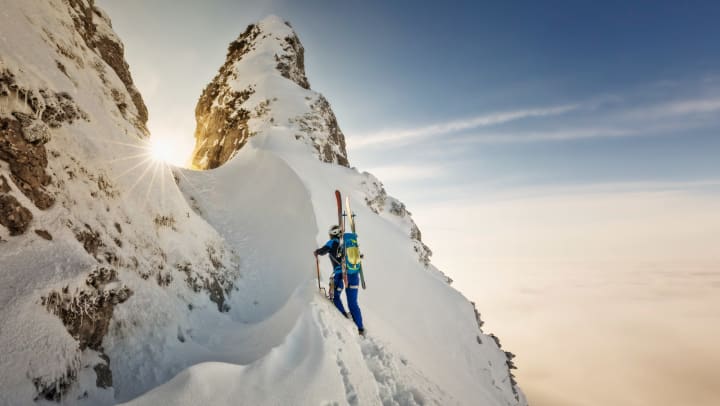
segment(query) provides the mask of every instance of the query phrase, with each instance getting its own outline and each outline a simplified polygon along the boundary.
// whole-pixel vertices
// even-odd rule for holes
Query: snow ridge
[[[246,404],[442,404],[527,405],[510,374],[508,356],[493,338],[481,332],[473,306],[429,262],[429,252],[403,204],[386,195],[379,180],[348,167],[344,139],[327,100],[310,89],[303,68],[303,48],[289,24],[274,16],[252,25],[231,47],[228,60],[199,102],[197,165],[214,170],[194,171],[168,167],[148,159],[142,99],[137,94],[108,17],[89,0],[3,1],[0,25],[9,40],[0,41],[0,220],[0,404],[150,405]],[[356,213],[369,289],[361,291],[360,303],[370,333],[366,340],[318,291],[313,250],[325,241],[327,226],[335,221],[334,189],[349,197]],[[323,263],[321,282],[324,286],[330,270]],[[219,129],[226,130],[219,139],[207,134]]]

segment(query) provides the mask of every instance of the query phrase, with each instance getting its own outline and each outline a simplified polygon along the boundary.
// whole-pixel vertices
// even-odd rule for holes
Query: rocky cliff
[[[177,189],[170,169],[149,159],[146,124],[148,114],[123,55],[123,45],[112,30],[109,18],[90,0],[4,1],[0,1],[0,193],[0,352],[0,404],[27,404],[37,400],[72,401],[85,397],[91,403],[113,398],[122,364],[116,343],[131,335],[151,346],[177,335],[178,324],[166,325],[168,313],[197,311],[218,313],[227,309],[226,299],[238,275],[237,260],[212,227],[194,213]],[[162,308],[156,308],[149,318],[146,306],[158,297],[166,297]]]
[[[304,68],[304,49],[292,27],[278,17],[272,16],[250,26],[229,46],[226,61],[210,84],[204,90],[195,109],[197,125],[195,133],[196,142],[192,162],[197,169],[213,169],[226,162],[264,125],[293,125],[296,130],[295,138],[312,146],[317,157],[325,162],[348,166],[348,162],[344,136],[326,99],[320,94],[311,90]],[[289,96],[302,98],[295,111],[276,111],[277,100]]]

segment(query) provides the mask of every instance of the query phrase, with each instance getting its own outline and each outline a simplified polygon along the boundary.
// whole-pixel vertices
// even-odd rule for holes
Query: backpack
[[[357,241],[357,234],[350,232],[346,232],[343,236],[343,242],[345,253],[345,264],[346,270],[348,274],[354,274],[359,272],[361,268],[361,257]]]

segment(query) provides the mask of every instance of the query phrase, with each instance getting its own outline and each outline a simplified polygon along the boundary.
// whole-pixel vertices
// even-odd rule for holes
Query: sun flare
[[[172,163],[174,156],[171,144],[166,140],[162,138],[156,137],[150,137],[150,154],[154,160],[166,163]]]

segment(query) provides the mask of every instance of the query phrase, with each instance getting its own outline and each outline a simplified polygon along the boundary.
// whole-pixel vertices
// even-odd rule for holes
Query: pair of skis
[[[345,207],[346,205],[346,213],[342,212],[342,201],[340,191],[336,190],[335,192],[338,214],[338,222],[340,225],[342,233],[342,242],[345,253],[343,264],[343,281],[346,287],[348,287],[347,273],[348,269],[358,272],[360,276],[362,289],[366,289],[366,284],[364,279],[364,275],[362,267],[362,255],[359,250],[357,242],[357,238],[355,222],[355,214],[351,209],[349,196],[346,196]],[[346,232],[344,218],[347,217],[350,225],[351,232]]]
[[[351,209],[349,197],[346,197],[346,212],[343,212],[342,200],[340,191],[336,189],[335,194],[337,207],[338,223],[341,229],[341,242],[345,254],[342,260],[342,277],[344,285],[347,289],[348,283],[347,273],[348,268],[359,273],[361,281],[362,288],[366,290],[366,285],[361,261],[362,257],[357,244],[357,239],[355,221],[355,214]],[[319,292],[323,290],[320,283],[320,279],[319,261],[316,256],[316,264]],[[346,232],[345,225],[345,217],[349,218],[350,228],[351,232]],[[326,295],[331,298],[335,292],[332,285]]]

